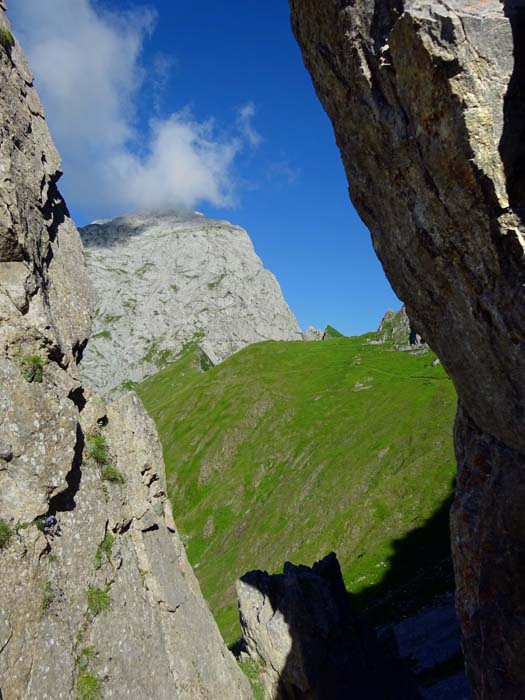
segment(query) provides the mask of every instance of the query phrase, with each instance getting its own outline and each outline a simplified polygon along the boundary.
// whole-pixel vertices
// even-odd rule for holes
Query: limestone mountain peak
[[[84,360],[84,375],[95,386],[108,390],[119,386],[127,380],[137,381],[155,372],[180,353],[185,344],[197,342],[214,365],[249,344],[265,340],[302,340],[302,334],[273,274],[264,268],[245,230],[226,221],[211,219],[196,212],[169,212],[136,214],[90,225],[81,230],[89,268],[98,298],[94,332]]]

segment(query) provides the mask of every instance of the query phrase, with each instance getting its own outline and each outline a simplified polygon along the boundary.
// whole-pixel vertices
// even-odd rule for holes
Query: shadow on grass
[[[421,526],[409,532],[402,538],[392,541],[394,551],[388,562],[388,567],[381,581],[356,594],[349,594],[354,605],[365,613],[370,622],[376,625],[396,621],[416,613],[429,604],[436,595],[452,591],[454,587],[454,578],[451,554],[449,517],[453,498],[454,484],[451,485],[451,493],[434,514]]]
[[[241,579],[260,591],[271,604],[273,611],[284,617],[292,640],[292,648],[280,677],[277,700],[341,700],[352,697],[376,699],[420,697],[411,685],[401,662],[375,636],[372,627],[394,622],[416,614],[431,604],[436,596],[454,590],[454,581],[450,547],[449,513],[453,498],[452,492],[425,524],[392,543],[394,550],[382,580],[357,594],[345,593],[342,580],[333,572],[328,575],[324,569],[338,568],[329,556],[311,569],[286,565],[284,574],[270,576],[261,572],[252,572]],[[326,590],[308,581],[309,571],[325,580]],[[299,569],[304,570],[306,585],[288,579]],[[230,647],[234,653],[242,651],[242,641]],[[326,660],[321,658],[326,651]]]

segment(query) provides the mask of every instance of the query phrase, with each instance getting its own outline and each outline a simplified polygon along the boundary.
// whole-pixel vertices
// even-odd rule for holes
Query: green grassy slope
[[[455,467],[451,431],[455,408],[455,391],[441,366],[431,367],[435,355],[414,356],[393,351],[389,346],[368,345],[369,336],[305,343],[266,342],[244,349],[219,366],[203,373],[190,348],[179,361],[142,383],[137,389],[158,426],[163,443],[174,515],[204,592],[228,643],[238,637],[234,579],[253,568],[280,571],[284,560],[309,564],[333,550],[339,555],[347,588],[367,604],[385,596],[382,581],[394,587],[417,581],[421,570],[438,564],[448,553],[447,512],[443,505],[450,495]]]

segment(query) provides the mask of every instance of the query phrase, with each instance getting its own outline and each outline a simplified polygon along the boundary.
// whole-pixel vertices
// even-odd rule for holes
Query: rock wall
[[[135,395],[129,394],[109,406],[82,388],[77,367],[91,325],[92,295],[86,274],[80,238],[56,186],[61,166],[49,134],[28,66],[13,36],[0,2],[0,541],[0,699],[5,700],[83,700],[103,697],[202,700],[228,698],[243,700],[252,697],[248,684],[224,644],[201,595],[172,520],[166,492],[161,448],[154,426]],[[43,530],[43,517],[56,516],[61,532],[53,534]]]
[[[361,700],[421,700],[420,695],[414,682],[396,655],[387,644],[379,641],[374,632],[354,611],[347,593],[335,554],[331,554],[311,568],[285,563],[283,574],[270,575],[262,571],[250,571],[237,582],[237,590],[243,639],[247,654],[261,667],[261,679],[267,700],[333,700],[345,698],[355,698]]]
[[[319,96],[332,121],[349,180],[351,198],[371,232],[375,249],[398,296],[406,303],[408,316],[439,356],[454,382],[461,400],[455,438],[459,464],[457,495],[452,516],[453,547],[457,582],[457,600],[468,667],[475,698],[519,698],[525,696],[525,664],[517,655],[525,640],[525,592],[521,572],[525,570],[525,538],[521,505],[525,449],[525,305],[523,139],[525,116],[525,24],[523,3],[497,0],[365,0],[345,1],[290,0],[293,27]]]
[[[93,224],[80,231],[86,249],[88,270],[97,292],[97,310],[93,334],[84,358],[83,373],[87,381],[99,388],[111,389],[128,380],[137,381],[156,372],[177,355],[188,342],[198,343],[214,365],[249,344],[266,340],[302,340],[302,334],[273,274],[264,268],[246,231],[225,221],[213,220],[198,214],[136,215]]]

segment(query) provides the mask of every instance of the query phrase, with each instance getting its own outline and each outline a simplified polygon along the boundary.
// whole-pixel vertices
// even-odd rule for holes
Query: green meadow
[[[456,470],[451,435],[456,406],[455,389],[440,364],[432,367],[433,353],[418,355],[395,351],[391,344],[374,345],[375,334],[349,338],[332,335],[324,342],[266,342],[248,347],[212,369],[195,346],[189,346],[177,361],[136,387],[157,424],[164,447],[169,492],[176,522],[205,595],[227,642],[232,644],[239,636],[234,585],[237,578],[252,568],[280,571],[285,560],[309,565],[332,550],[338,554],[347,588],[361,608],[379,621],[401,617],[412,607],[425,604],[436,592],[452,587],[449,554],[448,509]]]

